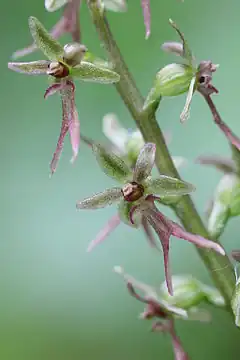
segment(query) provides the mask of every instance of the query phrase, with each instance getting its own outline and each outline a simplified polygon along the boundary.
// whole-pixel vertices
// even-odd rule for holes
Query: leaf
[[[71,68],[70,71],[70,75],[76,79],[80,79],[84,81],[95,82],[105,84],[109,84],[118,82],[120,80],[120,76],[115,72],[106,68],[103,68],[95,65],[89,62],[82,61],[81,64]]]
[[[57,10],[66,4],[67,4],[68,0],[45,0],[45,7],[47,11],[52,12],[56,11]]]
[[[154,165],[155,160],[156,146],[155,144],[151,143],[146,143],[141,150],[138,156],[134,171],[133,177],[133,181],[135,181],[138,183],[140,183],[147,178],[150,174]]]
[[[115,188],[107,189],[103,192],[96,194],[91,197],[90,197],[78,202],[76,206],[78,210],[79,209],[94,209],[103,208],[114,203],[119,201],[123,195],[122,196],[121,188]]]
[[[178,179],[163,175],[162,174],[159,178],[155,179],[150,178],[145,181],[145,187],[146,185],[145,191],[150,194],[162,196],[176,196],[185,195],[195,191],[195,187],[191,184],[187,182]]]
[[[62,60],[64,51],[63,52],[63,48],[60,43],[55,40],[47,31],[43,26],[38,19],[34,17],[30,17],[29,20],[29,27],[33,38],[35,43],[37,46],[44,54],[49,60],[53,61],[57,61]]]
[[[106,175],[114,179],[115,180],[123,183],[129,181],[132,177],[132,172],[122,159],[113,153],[112,152],[108,152],[105,148],[100,145],[93,145],[93,151],[99,165]]]
[[[8,63],[8,68],[13,71],[29,75],[46,75],[48,70],[49,61],[45,60],[39,60],[41,61],[25,62],[12,62]]]

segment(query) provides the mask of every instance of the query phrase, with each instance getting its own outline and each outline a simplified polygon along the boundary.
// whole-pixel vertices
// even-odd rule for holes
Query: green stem
[[[126,105],[142,134],[146,142],[151,142],[155,143],[157,147],[156,158],[156,165],[160,173],[163,173],[181,179],[174,165],[163,136],[156,119],[155,115],[156,107],[146,111],[142,111],[144,99],[137,88],[135,82],[126,65],[118,47],[114,39],[103,11],[99,7],[98,0],[88,0],[88,4],[92,18],[99,36],[107,52],[116,72],[120,75],[121,79],[116,85],[116,88]],[[219,255],[212,250],[196,248],[209,271],[217,287],[221,292],[225,299],[227,305],[229,306],[235,285],[235,280],[233,268],[230,261],[227,256],[223,256]],[[188,196],[183,196],[177,205],[174,206],[174,211],[187,231],[209,238],[210,237],[190,197]]]

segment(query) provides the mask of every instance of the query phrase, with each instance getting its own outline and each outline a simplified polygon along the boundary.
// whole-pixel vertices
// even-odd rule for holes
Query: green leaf
[[[67,0],[45,0],[45,7],[47,11],[52,12],[56,11],[57,10],[63,6],[69,1]]]
[[[114,203],[119,201],[121,199],[122,195],[121,188],[110,188],[112,189],[107,189],[103,192],[94,195],[81,201],[78,201],[76,205],[77,209],[94,209],[103,208]]]
[[[8,64],[8,68],[16,72],[17,72],[29,75],[46,75],[48,70],[49,61],[45,60],[39,60],[41,61],[25,62],[19,62],[13,63],[15,62],[9,63]]]
[[[98,162],[98,163],[106,175],[112,178],[117,181],[122,182],[122,183],[130,181],[132,177],[132,172],[122,159],[113,153],[112,152],[108,152],[105,148],[100,145],[94,145],[93,148],[94,155],[95,155]]]
[[[82,79],[80,80],[94,82],[105,84],[109,84],[118,82],[120,80],[120,76],[115,72],[106,68],[100,67],[93,64],[89,62],[82,61],[81,64],[71,68],[70,71],[70,75],[77,79]]]
[[[152,143],[146,143],[141,150],[138,156],[134,171],[133,177],[133,181],[135,181],[138,183],[140,183],[148,177],[151,173],[152,169],[154,165],[155,159],[156,145]]]
[[[49,60],[54,61],[58,61],[62,60],[64,51],[63,52],[63,48],[60,43],[57,42],[47,31],[37,18],[33,17],[29,17],[29,25],[30,31],[36,45],[44,54]]]
[[[177,196],[189,194],[195,190],[195,187],[191,184],[184,181],[167,176],[163,175],[160,176],[160,177],[156,179],[148,178],[145,182],[145,189],[146,193],[155,195],[164,196]]]

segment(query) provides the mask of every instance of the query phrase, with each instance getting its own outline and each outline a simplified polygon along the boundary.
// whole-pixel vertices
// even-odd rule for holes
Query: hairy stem
[[[151,142],[155,143],[157,148],[156,155],[156,165],[160,173],[163,173],[181,179],[174,165],[165,142],[164,138],[155,116],[156,106],[142,112],[143,102],[143,98],[136,86],[135,82],[126,65],[112,34],[108,23],[103,11],[99,6],[98,0],[88,0],[88,6],[94,23],[99,36],[114,66],[115,71],[120,75],[121,79],[116,85],[116,88],[140,130],[146,142]],[[221,292],[225,299],[227,305],[229,306],[232,295],[235,285],[235,281],[233,268],[227,256],[221,256],[211,250],[196,248],[208,269],[217,287]],[[190,197],[188,196],[183,196],[177,205],[173,208],[176,214],[181,221],[187,231],[201,235],[207,238],[210,237]]]

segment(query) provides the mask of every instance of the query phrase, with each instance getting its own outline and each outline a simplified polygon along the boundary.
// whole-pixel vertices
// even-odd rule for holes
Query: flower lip
[[[68,67],[64,64],[60,62],[51,62],[48,67],[50,69],[47,72],[47,74],[56,78],[63,78],[69,75],[69,71]]]
[[[143,195],[144,193],[144,189],[143,185],[136,183],[138,182],[132,181],[134,182],[127,183],[121,190],[125,200],[128,202],[131,202],[139,200]]]

